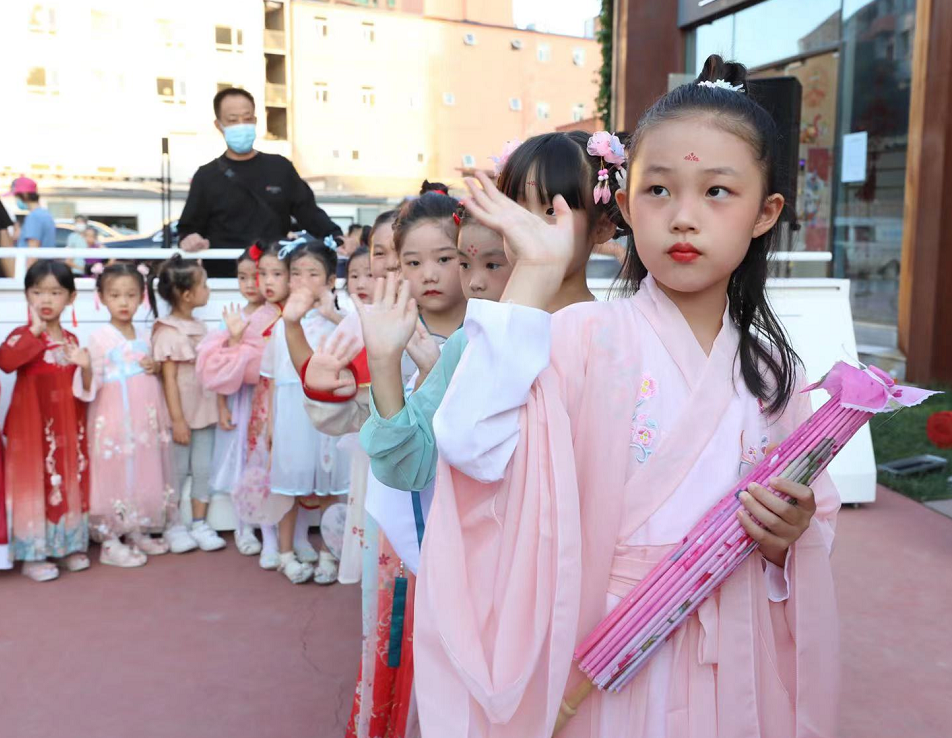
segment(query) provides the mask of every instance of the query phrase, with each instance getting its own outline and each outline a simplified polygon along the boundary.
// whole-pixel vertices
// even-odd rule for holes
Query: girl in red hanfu
[[[12,531],[9,544],[11,561],[24,561],[23,573],[35,581],[48,581],[59,577],[57,565],[47,559],[56,559],[69,571],[88,569],[88,490],[85,404],[73,397],[72,384],[80,349],[77,338],[62,328],[59,320],[64,309],[74,301],[76,294],[72,271],[60,261],[40,260],[29,268],[24,282],[29,308],[29,324],[13,330],[0,347],[0,370],[18,375],[4,427],[7,444],[4,476],[8,492]]]

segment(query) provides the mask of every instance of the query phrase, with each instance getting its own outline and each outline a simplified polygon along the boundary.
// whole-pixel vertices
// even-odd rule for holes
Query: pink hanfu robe
[[[571,658],[576,646],[763,453],[767,445],[781,441],[811,413],[808,397],[797,394],[779,419],[765,415],[736,372],[737,331],[726,319],[709,355],[705,355],[677,308],[648,276],[633,299],[574,305],[551,318],[551,363],[530,386],[523,406],[512,417],[514,444],[488,482],[480,483],[448,465],[454,441],[465,444],[466,419],[451,415],[469,391],[495,392],[492,381],[478,391],[467,381],[465,354],[434,423],[441,456],[435,499],[428,519],[416,595],[415,650],[416,692],[423,737],[509,738],[551,735],[563,695],[582,678]],[[838,674],[837,619],[829,557],[839,496],[825,474],[814,485],[818,510],[808,530],[790,550],[783,570],[754,553],[657,653],[645,669],[619,694],[592,693],[560,735],[568,738],[794,738],[836,735]],[[507,443],[485,442],[497,454]],[[504,366],[493,381],[505,382]],[[500,304],[499,310],[529,310]]]

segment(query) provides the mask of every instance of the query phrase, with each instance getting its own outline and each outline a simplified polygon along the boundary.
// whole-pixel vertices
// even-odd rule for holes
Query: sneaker
[[[179,554],[191,551],[198,547],[198,543],[192,536],[183,524],[177,524],[167,529],[163,535],[164,540],[168,543],[169,549],[172,553]]]
[[[218,535],[205,521],[195,523],[194,522],[189,533],[196,542],[201,550],[208,552],[223,549],[226,545],[225,540]]]
[[[324,586],[332,584],[336,582],[338,577],[338,560],[328,551],[321,550],[319,557],[319,563],[314,573],[314,580],[316,584]]]
[[[280,553],[280,563],[278,567],[278,571],[282,572],[293,584],[300,584],[304,583],[310,579],[314,572],[313,567],[309,564],[298,561],[293,552]]]
[[[302,544],[296,544],[294,547],[294,552],[297,559],[302,562],[307,563],[316,563],[319,559],[318,553],[309,542],[306,541]]]
[[[117,540],[110,540],[103,543],[101,547],[99,560],[101,564],[125,568],[132,568],[139,567],[147,563],[147,556],[140,551],[137,551]]]
[[[252,528],[246,527],[240,531],[236,531],[234,539],[238,550],[242,555],[250,556],[259,554],[262,550],[262,545],[255,535]]]
[[[170,548],[169,543],[162,538],[154,538],[149,535],[140,533],[135,534],[130,537],[133,544],[143,553],[149,556],[163,555],[169,552]]]
[[[47,561],[32,561],[23,563],[22,574],[27,577],[36,582],[43,582],[55,580],[59,577],[59,569],[54,563]]]
[[[269,570],[277,570],[281,561],[277,551],[264,549],[259,556],[259,565],[262,569]]]

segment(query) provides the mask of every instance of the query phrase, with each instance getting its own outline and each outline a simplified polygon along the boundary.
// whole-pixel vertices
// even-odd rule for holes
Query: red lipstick
[[[673,260],[679,263],[690,263],[697,259],[701,254],[691,243],[675,243],[667,252]]]

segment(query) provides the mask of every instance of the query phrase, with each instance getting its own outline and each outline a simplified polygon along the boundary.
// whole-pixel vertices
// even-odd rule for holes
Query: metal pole
[[[162,144],[161,192],[162,205],[161,208],[162,212],[163,232],[163,248],[169,249],[171,245],[170,223],[171,217],[171,199],[170,186],[171,188],[169,145],[169,141],[168,137],[162,137]]]

